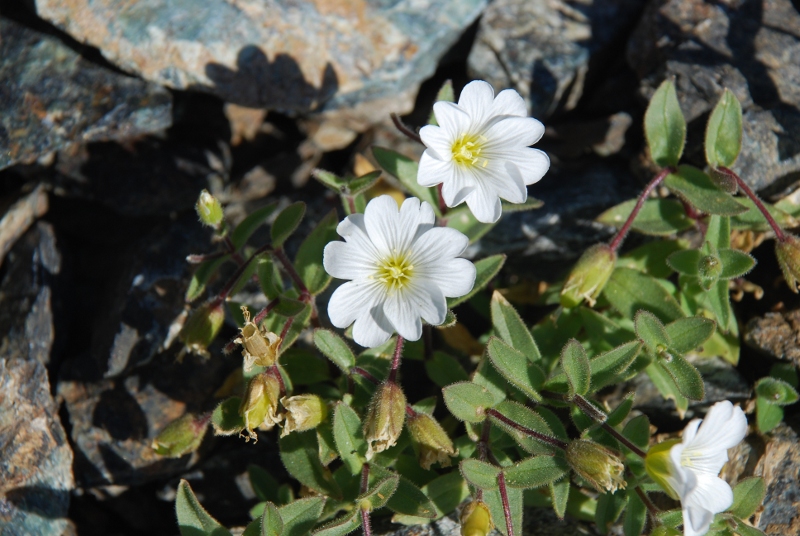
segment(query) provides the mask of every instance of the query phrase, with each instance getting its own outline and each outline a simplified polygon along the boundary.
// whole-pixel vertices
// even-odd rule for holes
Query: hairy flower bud
[[[579,306],[585,299],[591,307],[604,288],[614,269],[617,257],[616,253],[607,244],[596,244],[588,249],[581,257],[573,268],[562,289],[560,301],[563,306],[569,308]]]
[[[437,421],[427,413],[417,412],[408,417],[407,425],[413,441],[413,445],[418,454],[420,465],[427,470],[435,463],[439,462],[443,468],[451,465],[450,456],[457,456],[457,451],[448,435]]]
[[[243,348],[242,353],[244,360],[244,371],[250,371],[254,365],[268,367],[272,366],[276,360],[281,342],[281,338],[276,334],[268,331],[264,328],[260,328],[254,323],[250,321],[250,313],[246,306],[241,307],[245,321],[245,325],[240,330],[240,336],[234,340],[235,343],[241,344]]]
[[[370,403],[366,417],[364,421],[363,432],[368,444],[367,457],[368,461],[375,455],[395,445],[402,431],[405,417],[406,398],[401,388],[393,382],[385,382],[377,388]]]
[[[776,255],[785,279],[790,288],[794,293],[798,293],[798,282],[800,282],[800,239],[787,233],[784,240],[776,240]]]
[[[225,313],[221,304],[217,304],[210,302],[200,306],[191,313],[182,328],[179,334],[179,338],[184,345],[180,358],[186,351],[206,357],[210,356],[207,349],[218,333],[224,321]]]
[[[218,200],[211,195],[207,190],[202,190],[195,207],[198,215],[203,224],[210,227],[217,228],[221,225],[224,216],[222,207]]]
[[[300,432],[313,429],[323,422],[327,415],[328,409],[326,404],[318,395],[306,394],[282,398],[281,403],[286,410],[285,422],[281,436],[285,436],[292,432],[296,431]]]
[[[278,412],[278,403],[280,395],[280,382],[273,374],[265,372],[254,376],[248,384],[246,391],[239,408],[239,414],[244,418],[245,428],[240,435],[246,434],[246,440],[252,439],[257,440],[257,434],[253,431],[257,428],[265,430],[270,430],[283,419],[283,415]]]
[[[209,420],[209,416],[198,416],[188,413],[167,425],[154,439],[151,446],[156,453],[162,456],[178,458],[188,453],[196,451],[199,447],[205,435]]]
[[[462,511],[460,518],[462,536],[487,536],[492,530],[494,526],[489,508],[483,501],[471,501]]]
[[[566,458],[572,469],[600,492],[612,492],[626,487],[626,483],[623,477],[624,467],[621,456],[612,450],[593,441],[584,439],[578,439],[570,442],[566,450]]]

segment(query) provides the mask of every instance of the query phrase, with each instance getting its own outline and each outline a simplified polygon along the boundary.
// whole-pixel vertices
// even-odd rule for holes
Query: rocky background
[[[198,453],[176,460],[159,459],[149,447],[153,437],[170,421],[186,412],[213,408],[215,390],[239,362],[214,349],[211,361],[188,357],[178,364],[174,324],[187,309],[182,300],[190,272],[185,255],[207,250],[209,238],[192,210],[199,191],[205,187],[222,199],[232,222],[272,199],[302,199],[310,205],[307,225],[339,203],[308,177],[315,166],[343,174],[374,143],[419,156],[422,148],[400,136],[387,117],[393,111],[415,128],[425,122],[439,85],[451,78],[458,92],[469,79],[484,78],[497,88],[514,87],[526,98],[532,114],[548,126],[540,147],[550,153],[553,169],[529,192],[546,203],[539,211],[510,214],[480,243],[475,255],[503,251],[511,256],[502,277],[507,284],[555,280],[587,246],[611,236],[611,229],[592,221],[603,209],[635,196],[649,176],[641,126],[646,101],[664,77],[674,77],[689,126],[688,159],[702,165],[701,142],[707,116],[725,86],[744,104],[744,148],[735,170],[769,201],[800,192],[800,3],[796,0],[357,0],[274,0],[0,0],[0,369],[0,533],[4,535],[176,535],[172,502],[178,478],[187,478],[208,510],[226,526],[244,525],[255,499],[245,468],[255,462],[281,477],[276,445],[267,438],[255,446],[229,438],[207,438]],[[761,301],[748,296],[735,305],[746,343],[737,369],[716,360],[703,363],[711,389],[703,407],[723,398],[746,403],[753,382],[782,359],[800,365],[800,303],[780,280],[770,243],[755,250],[759,265],[748,277],[766,291]],[[725,474],[732,481],[754,474],[764,475],[768,488],[765,505],[755,521],[768,534],[800,534],[800,415],[792,405],[776,434],[743,443]],[[663,433],[682,427],[670,408],[645,382],[618,391],[637,389],[637,402]],[[573,520],[563,524],[543,510],[525,514],[533,534],[593,534],[593,528]],[[452,519],[398,534],[458,534]]]

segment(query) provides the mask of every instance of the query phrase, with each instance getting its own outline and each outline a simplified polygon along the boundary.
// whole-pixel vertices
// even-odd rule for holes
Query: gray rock
[[[11,536],[59,536],[71,530],[71,522],[66,518],[70,501],[70,493],[74,488],[72,469],[73,455],[58,416],[58,408],[51,395],[47,372],[43,364],[35,360],[0,358],[0,534]]]
[[[192,88],[213,92],[228,101],[247,106],[296,111],[305,111],[319,107],[340,108],[412,91],[434,72],[439,59],[487,4],[485,0],[448,1],[419,0],[339,2],[235,0],[181,0],[177,1],[143,0],[134,4],[112,0],[79,0],[66,3],[59,0],[36,0],[37,13],[80,40],[96,46],[110,61],[149,80],[180,89]]]
[[[754,0],[723,2],[707,2],[703,0],[653,0],[649,4],[628,45],[628,61],[641,79],[640,94],[648,99],[664,79],[674,76],[680,104],[689,124],[689,141],[686,157],[695,164],[704,165],[702,142],[707,116],[726,87],[743,103],[744,129],[742,153],[733,169],[764,195],[776,195],[795,185],[800,177],[800,90],[800,14],[791,0]]]
[[[767,313],[762,317],[756,317],[751,319],[744,328],[743,339],[746,344],[751,347],[775,358],[792,361],[795,365],[800,366],[800,309],[779,313]]]
[[[756,513],[753,524],[770,536],[783,536],[800,533],[800,467],[800,440],[796,431],[798,423],[796,419],[793,423],[783,423],[772,432],[770,441],[766,445],[765,451],[755,470],[755,474],[764,478],[767,489],[763,504],[763,509]]]
[[[0,87],[0,169],[16,163],[30,163],[42,156],[75,143],[83,143],[91,141],[129,138],[167,128],[171,123],[171,95],[162,88],[114,72],[92,63],[54,37],[37,32],[5,18],[0,18],[0,79],[4,80]]]
[[[468,68],[471,76],[489,81],[496,89],[515,88],[527,101],[534,117],[545,117],[560,106],[567,110],[574,108],[583,93],[585,79],[589,69],[590,61],[596,62],[611,42],[624,36],[624,32],[641,10],[641,2],[637,0],[550,0],[533,2],[525,0],[495,0],[486,10],[481,20],[476,40],[468,60]]]

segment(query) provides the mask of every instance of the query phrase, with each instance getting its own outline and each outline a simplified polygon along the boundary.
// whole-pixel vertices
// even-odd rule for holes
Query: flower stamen
[[[480,136],[465,134],[455,141],[452,146],[453,160],[457,163],[463,165],[480,165],[485,168],[488,164],[488,159],[480,157],[483,147],[481,142],[486,142],[486,137],[482,135]]]
[[[395,253],[378,264],[378,269],[375,278],[385,284],[392,291],[401,289],[409,282],[412,275],[414,267],[409,261],[406,255]]]

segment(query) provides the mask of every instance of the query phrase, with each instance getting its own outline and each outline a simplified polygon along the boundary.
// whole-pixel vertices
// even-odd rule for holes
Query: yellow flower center
[[[480,165],[485,168],[488,163],[488,159],[480,156],[483,148],[483,145],[486,140],[485,136],[480,136],[465,134],[453,143],[452,148],[453,159],[459,164],[464,165]]]
[[[395,253],[378,264],[378,269],[375,278],[383,283],[391,290],[399,290],[409,282],[414,268],[410,262],[406,255]]]

